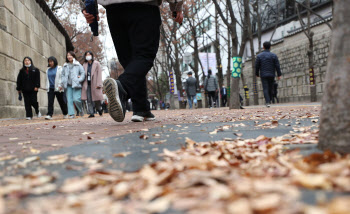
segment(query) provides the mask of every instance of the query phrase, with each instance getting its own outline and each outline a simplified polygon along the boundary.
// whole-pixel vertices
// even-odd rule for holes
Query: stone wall
[[[17,76],[22,65],[23,58],[27,56],[31,57],[35,66],[41,70],[41,87],[38,94],[38,101],[42,114],[46,114],[47,110],[46,76],[47,62],[47,57],[54,56],[57,58],[60,65],[64,64],[66,49],[66,41],[63,29],[58,23],[52,14],[43,4],[44,1],[28,0],[0,0],[0,89],[0,118],[21,118],[25,117],[24,101],[18,101],[18,95],[16,89],[16,82]],[[59,108],[56,101],[56,106],[55,111],[59,112]]]
[[[282,79],[278,81],[279,86],[278,93],[279,101],[283,103],[292,102],[310,102],[310,90],[308,66],[308,58],[307,54],[308,46],[308,40],[303,32],[299,32],[284,38],[284,40],[272,46],[270,50],[279,57],[282,73]],[[315,34],[314,39],[314,59],[315,65],[314,67],[316,79],[317,97],[317,101],[320,101],[323,94],[323,84],[325,79],[325,75],[328,55],[330,44],[330,39],[331,31],[325,23],[312,28]],[[244,68],[244,72],[250,92],[250,105],[253,101],[252,66],[251,61],[247,61]],[[259,104],[265,104],[261,82],[258,77],[258,82]],[[240,94],[244,94],[243,89]]]

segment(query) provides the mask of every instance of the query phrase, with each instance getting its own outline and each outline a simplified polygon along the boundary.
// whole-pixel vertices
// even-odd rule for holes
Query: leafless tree
[[[331,48],[328,60],[325,87],[325,92],[322,101],[322,107],[320,124],[319,145],[320,149],[330,149],[335,152],[344,153],[350,153],[350,83],[350,62],[349,58],[350,54],[350,50],[347,44],[350,44],[350,31],[348,26],[350,22],[350,4],[346,1],[339,1],[334,1],[334,10],[333,29],[331,43]]]

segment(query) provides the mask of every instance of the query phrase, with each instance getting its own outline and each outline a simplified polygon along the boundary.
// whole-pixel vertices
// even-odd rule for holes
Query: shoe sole
[[[153,121],[157,118],[145,118],[145,121]]]
[[[124,116],[122,108],[120,99],[119,98],[119,93],[117,84],[114,79],[109,78],[105,80],[103,84],[104,90],[108,98],[108,110],[111,117],[117,122],[121,122],[124,120]]]

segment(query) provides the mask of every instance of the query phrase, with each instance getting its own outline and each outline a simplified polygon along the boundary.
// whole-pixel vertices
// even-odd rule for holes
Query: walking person
[[[67,54],[66,58],[66,62],[63,67],[62,74],[62,84],[64,88],[66,91],[67,100],[68,114],[70,119],[76,118],[75,117],[75,112],[74,105],[78,110],[80,114],[80,116],[84,116],[84,112],[83,111],[81,98],[82,84],[85,79],[85,74],[83,66],[77,61],[74,52],[70,51]]]
[[[45,119],[47,120],[51,120],[54,112],[54,101],[55,97],[56,97],[59,104],[62,112],[64,116],[63,118],[66,119],[68,118],[68,111],[66,102],[64,100],[64,91],[62,83],[62,67],[58,65],[57,59],[52,56],[48,58],[48,67],[49,67],[46,72],[46,85],[48,97],[48,111],[47,115]]]
[[[39,110],[39,105],[37,99],[37,94],[40,87],[40,70],[35,67],[31,58],[29,57],[24,57],[23,61],[23,65],[19,72],[18,76],[17,77],[17,85],[16,90],[17,90],[19,94],[23,94],[25,108],[26,114],[26,118],[27,120],[31,120],[33,118],[32,107],[34,108],[38,118],[40,118],[41,114]]]
[[[94,56],[92,52],[91,51],[87,51],[84,55],[85,61],[83,65],[83,67],[85,71],[85,75],[86,77],[84,82],[83,83],[81,99],[85,101],[86,99],[87,103],[87,109],[89,116],[89,118],[96,117],[94,116],[95,112],[95,108],[101,117],[103,113],[101,103],[103,99],[102,86],[103,88],[102,81],[102,69],[100,63],[96,60],[94,60]]]
[[[109,102],[108,106],[110,115],[116,122],[121,122],[125,119],[126,106],[128,99],[131,98],[133,111],[132,121],[137,122],[155,120],[155,116],[151,113],[149,101],[147,99],[146,75],[151,69],[159,47],[161,18],[159,8],[162,0],[108,0],[110,1],[96,0],[105,7],[107,12],[107,18],[111,34],[120,62],[125,69],[124,73],[119,76],[118,81],[108,77],[104,82],[104,90],[108,96]],[[170,4],[170,8],[176,15],[175,21],[181,24],[183,19],[182,8],[182,0],[167,0]],[[88,23],[92,23],[95,19],[93,15],[89,14],[83,8],[83,12]]]
[[[196,90],[197,89],[196,84],[197,84],[197,80],[193,77],[192,76],[192,72],[188,72],[188,78],[186,80],[185,87],[188,100],[189,105],[189,109],[192,109],[193,107],[193,103],[195,106],[196,109],[197,107]]]
[[[222,103],[223,108],[224,107],[226,107],[227,99],[227,88],[223,85],[220,91]]]
[[[277,55],[271,52],[270,53],[271,43],[269,42],[264,42],[263,45],[264,51],[257,56],[256,61],[256,76],[261,78],[266,105],[268,107],[270,107],[271,102],[273,95],[273,90],[276,73],[277,71],[278,80],[280,80],[282,75],[279,62]]]
[[[208,75],[205,79],[204,88],[206,92],[207,90],[209,102],[209,107],[212,108],[215,104],[215,99],[216,93],[218,90],[218,85],[216,77],[213,75],[211,70],[208,70]]]

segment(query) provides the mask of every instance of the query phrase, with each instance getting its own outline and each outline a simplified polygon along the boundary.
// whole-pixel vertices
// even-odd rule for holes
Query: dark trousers
[[[216,92],[214,91],[208,91],[209,106],[209,107],[213,107],[212,103],[215,102],[215,98]]]
[[[36,114],[40,113],[39,112],[39,105],[37,101],[37,93],[39,93],[34,91],[32,92],[23,92],[23,95],[25,107],[26,113],[26,117],[33,117],[32,108],[32,106],[35,110]]]
[[[68,113],[67,105],[65,101],[64,100],[64,93],[62,92],[55,92],[54,89],[50,89],[48,92],[48,111],[47,115],[52,116],[54,111],[54,101],[55,97],[56,97],[62,111],[63,115],[67,115]]]
[[[147,5],[139,3],[122,3],[120,4],[113,4],[106,7],[107,13],[107,18],[112,38],[117,52],[118,58],[124,69],[124,73],[119,76],[119,80],[131,99],[133,104],[133,111],[136,112],[150,111],[150,104],[147,98],[147,93],[146,76],[149,70],[153,67],[153,63],[157,53],[159,45],[161,20],[159,8],[155,6]]]
[[[221,97],[222,103],[222,107],[225,107],[227,102],[227,95],[222,95],[222,99]]]
[[[273,96],[274,79],[276,78],[272,77],[264,77],[262,78],[261,78],[263,89],[264,96],[265,98],[266,104],[270,104],[271,102],[271,100]]]

